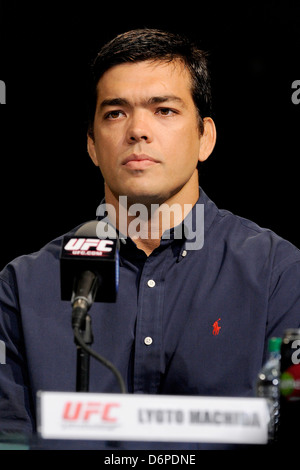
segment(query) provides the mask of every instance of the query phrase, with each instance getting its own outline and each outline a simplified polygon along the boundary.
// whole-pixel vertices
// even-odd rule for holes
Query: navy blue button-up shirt
[[[171,229],[170,239],[164,239],[148,258],[129,238],[120,246],[120,281],[116,303],[94,303],[90,310],[94,338],[93,349],[110,361],[118,368],[124,379],[129,393],[225,396],[254,396],[257,373],[266,359],[267,341],[271,336],[282,336],[286,328],[300,327],[300,252],[296,247],[272,232],[216,206],[201,189],[198,204],[204,204],[204,243],[200,249],[190,249],[185,237],[177,239]],[[76,375],[76,351],[71,323],[71,303],[60,299],[60,269],[59,258],[62,240],[61,236],[33,254],[20,257],[10,263],[0,274],[0,340],[4,342],[6,350],[6,365],[0,365],[0,431],[34,432],[36,427],[36,394],[38,390],[59,391],[75,391]],[[112,372],[92,358],[90,366],[90,392],[119,392],[118,384]]]

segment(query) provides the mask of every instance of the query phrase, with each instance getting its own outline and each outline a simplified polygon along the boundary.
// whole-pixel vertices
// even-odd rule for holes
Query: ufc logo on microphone
[[[84,252],[86,253],[92,251],[90,250],[101,252],[111,252],[112,250],[111,245],[114,245],[114,241],[110,240],[101,240],[94,238],[71,238],[65,246],[64,249],[71,252],[78,251]]]

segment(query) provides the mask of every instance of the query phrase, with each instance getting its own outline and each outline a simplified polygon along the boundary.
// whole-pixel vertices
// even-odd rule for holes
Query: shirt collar
[[[204,241],[213,222],[218,212],[218,208],[208,197],[202,188],[199,186],[199,197],[196,203],[191,210],[180,224],[164,233],[162,239],[169,237],[171,240],[178,239],[182,239],[182,244],[178,259],[180,261],[185,258],[190,251],[200,250],[204,245]]]
[[[185,218],[180,224],[164,232],[161,241],[161,246],[168,246],[176,240],[181,246],[178,257],[178,261],[180,261],[186,257],[189,252],[201,249],[204,244],[204,240],[209,230],[218,211],[218,209],[215,204],[211,201],[201,187],[199,187],[199,193],[200,195],[197,201]],[[124,249],[128,241],[132,248],[136,246],[134,242],[115,229],[120,242],[120,250]],[[97,220],[104,220],[104,215],[99,215],[97,210]],[[103,208],[105,204],[105,199],[103,199],[100,204]]]

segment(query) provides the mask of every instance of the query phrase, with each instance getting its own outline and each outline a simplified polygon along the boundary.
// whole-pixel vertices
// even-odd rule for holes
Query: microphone
[[[116,302],[119,279],[119,240],[115,229],[106,222],[94,220],[86,223],[77,230],[74,235],[63,237],[60,259],[61,300],[71,300],[72,308],[72,325],[74,332],[74,337],[77,348],[77,368],[76,391],[88,391],[89,383],[89,356],[91,355],[103,365],[111,370],[117,379],[122,393],[126,393],[126,386],[120,373],[113,364],[88,346],[94,341],[91,329],[91,319],[87,313],[93,302]]]
[[[74,235],[64,236],[60,256],[61,300],[70,300],[73,308],[72,325],[80,328],[82,322],[85,318],[86,313],[94,302],[115,302],[117,295],[119,279],[118,239],[115,231],[115,238],[105,238],[104,234],[107,232],[107,222],[94,220],[86,223],[77,230]],[[100,234],[101,238],[97,235]]]

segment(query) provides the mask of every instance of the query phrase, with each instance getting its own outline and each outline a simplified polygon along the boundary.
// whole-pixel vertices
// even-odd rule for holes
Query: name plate
[[[269,415],[267,401],[259,398],[203,397],[130,394],[105,394],[83,393],[53,392],[38,392],[38,431],[41,437],[45,439],[106,440],[183,442],[265,444],[267,443]]]

